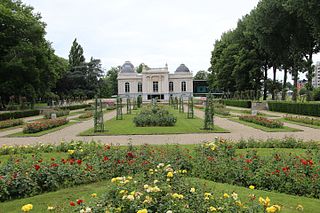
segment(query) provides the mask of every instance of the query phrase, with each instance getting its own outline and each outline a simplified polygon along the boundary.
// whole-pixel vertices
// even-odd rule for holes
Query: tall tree
[[[203,70],[199,70],[201,71],[198,71],[194,77],[194,80],[208,80],[208,72]]]

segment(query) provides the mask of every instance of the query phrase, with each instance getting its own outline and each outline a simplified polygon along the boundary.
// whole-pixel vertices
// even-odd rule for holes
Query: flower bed
[[[139,114],[133,119],[133,121],[137,127],[156,126],[174,126],[178,119],[171,114],[170,114],[168,110],[163,107],[159,106],[148,106],[143,108]]]
[[[12,119],[10,120],[0,121],[0,129],[8,128],[11,127],[18,126],[23,124],[23,120],[21,119]]]
[[[85,112],[85,113],[80,115],[79,118],[81,119],[85,119],[93,117],[93,112],[91,111],[87,111],[89,112]]]
[[[60,117],[64,116],[69,115],[70,111],[71,110],[50,110],[46,111],[43,113],[45,118],[47,119],[51,119],[52,114],[56,114],[56,117]]]
[[[162,212],[166,213],[179,212],[262,212],[277,212],[281,209],[280,205],[272,205],[269,197],[256,199],[254,195],[249,195],[246,200],[241,200],[236,192],[230,194],[226,193],[218,194],[214,191],[207,191],[205,187],[185,182],[184,176],[189,172],[186,170],[176,169],[169,164],[159,163],[158,165],[144,172],[144,178],[128,176],[115,177],[111,179],[111,190],[99,197],[95,194],[91,195],[92,199],[88,202],[80,199],[70,202],[70,206],[75,206],[74,212],[131,212],[135,213]]]
[[[270,128],[283,128],[283,123],[277,120],[273,120],[257,116],[239,116],[239,120],[245,121],[248,122],[253,123]]]
[[[50,129],[60,126],[61,126],[68,123],[69,121],[65,118],[59,118],[55,119],[51,119],[40,121],[38,121],[26,124],[24,128],[23,129],[23,133],[27,134],[39,132]]]
[[[320,126],[320,119],[316,119],[307,117],[294,116],[290,116],[286,115],[285,117],[284,115],[284,119],[289,121],[293,121],[295,122],[307,124],[311,125]]]
[[[264,157],[259,157],[255,151],[249,151],[244,154],[236,154],[235,147],[247,147],[253,141],[235,143],[218,140],[216,142],[200,145],[194,150],[190,150],[182,146],[150,146],[146,145],[137,147],[129,146],[125,149],[93,142],[80,142],[62,143],[56,146],[50,145],[42,145],[14,147],[0,147],[0,154],[27,153],[38,153],[32,157],[14,156],[7,161],[0,164],[0,201],[21,197],[25,197],[76,185],[93,182],[118,176],[131,175],[149,175],[150,169],[155,169],[160,161],[170,165],[177,171],[187,170],[187,176],[209,179],[213,181],[243,186],[247,187],[253,185],[258,189],[276,191],[285,193],[318,198],[320,197],[320,157],[316,151],[307,152],[302,156],[280,153]],[[270,141],[265,143],[271,146],[277,145],[285,147],[304,147],[319,150],[320,145],[316,143],[308,144],[291,139],[287,141]],[[68,153],[68,158],[44,160],[41,156],[40,151],[45,152],[59,151]],[[254,143],[256,147],[264,143]]]

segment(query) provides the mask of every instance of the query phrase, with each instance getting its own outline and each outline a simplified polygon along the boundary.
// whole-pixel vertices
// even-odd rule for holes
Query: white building
[[[320,62],[317,62],[315,66],[315,71],[314,76],[312,81],[312,85],[316,88],[320,86]]]
[[[120,72],[118,75],[118,95],[123,98],[135,98],[141,95],[144,102],[145,101],[151,100],[154,98],[159,98],[157,100],[168,101],[170,96],[176,96],[180,97],[181,95],[186,98],[191,95],[193,95],[193,76],[189,69],[183,64],[178,67],[174,73],[170,73],[167,65],[162,68],[145,68],[144,66],[142,73],[137,73],[133,65],[128,61],[126,61],[121,68]]]

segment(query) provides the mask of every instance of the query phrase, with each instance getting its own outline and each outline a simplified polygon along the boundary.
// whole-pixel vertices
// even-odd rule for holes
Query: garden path
[[[238,140],[242,138],[247,139],[251,138],[260,139],[277,138],[292,137],[307,140],[315,140],[320,141],[320,129],[314,129],[293,124],[285,123],[286,126],[303,130],[303,132],[273,132],[275,133],[264,132],[229,120],[225,118],[215,117],[215,124],[232,132],[230,133],[186,134],[166,135],[144,135],[110,136],[78,136],[79,133],[93,127],[93,121],[91,120],[81,122],[67,127],[58,131],[47,134],[40,137],[14,138],[0,137],[0,146],[4,144],[29,144],[41,142],[46,143],[58,143],[63,140],[67,141],[74,140],[78,140],[89,141],[93,140],[100,141],[104,143],[122,144],[125,145],[129,142],[135,145],[148,143],[149,144],[194,144],[212,140],[216,137],[221,137],[232,140]],[[116,115],[116,111],[111,111],[104,114],[104,121],[111,119]],[[196,109],[194,111],[196,116],[203,117],[204,113],[203,111]],[[266,112],[269,114],[273,114],[282,115],[282,113]]]

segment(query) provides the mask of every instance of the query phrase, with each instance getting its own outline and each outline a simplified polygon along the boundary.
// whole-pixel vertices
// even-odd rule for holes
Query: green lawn
[[[72,125],[78,123],[77,121],[69,121],[68,123],[61,126],[50,129],[35,133],[26,133],[26,134],[22,132],[15,133],[5,136],[8,137],[39,137],[44,135],[47,134],[60,130],[64,128]]]
[[[304,131],[302,130],[293,128],[285,126],[282,127],[284,128],[270,128],[260,125],[253,123],[240,120],[238,119],[240,118],[229,118],[228,120],[232,121],[237,122],[244,125],[257,129],[267,132],[293,132]]]
[[[14,200],[0,203],[0,209],[4,209],[6,213],[12,213],[21,212],[21,207],[26,204],[33,204],[33,208],[32,212],[39,213],[47,212],[48,206],[53,206],[56,208],[56,212],[73,212],[74,207],[70,207],[69,202],[74,200],[74,202],[78,199],[82,199],[86,202],[95,198],[90,198],[91,193],[97,193],[98,197],[109,190],[110,180],[106,180],[100,182],[64,189],[54,192],[47,193],[28,198]],[[298,204],[303,205],[305,213],[309,213],[318,212],[320,205],[320,200],[303,197],[288,195],[280,193],[269,192],[260,190],[251,190],[247,188],[225,184],[194,178],[188,178],[184,181],[190,182],[196,188],[203,187],[209,191],[214,192],[214,196],[221,196],[225,193],[230,193],[235,192],[239,194],[240,199],[247,200],[248,195],[253,193],[257,196],[257,200],[261,196],[265,198],[266,196],[270,197],[272,204],[279,204],[283,207],[281,212],[299,212],[295,209]]]
[[[215,126],[214,129],[210,131],[201,129],[203,126],[203,119],[195,117],[194,119],[187,119],[185,113],[180,113],[174,110],[169,111],[177,117],[177,122],[175,126],[171,127],[136,127],[134,123],[133,124],[133,119],[139,111],[133,110],[131,115],[123,114],[123,120],[117,120],[114,118],[105,122],[105,126],[106,132],[102,133],[94,133],[93,128],[80,133],[81,136],[104,135],[139,135],[162,134],[172,134],[195,133],[227,133],[230,132],[218,126]]]
[[[231,109],[227,108],[231,111],[229,112],[232,112],[240,114],[251,114],[251,110],[243,110],[235,109]],[[258,113],[258,116],[265,117],[278,117],[280,116],[263,113],[260,113],[259,115]]]
[[[308,127],[316,129],[320,129],[320,126],[308,124],[300,122],[298,122],[287,120],[283,118],[282,118],[278,120],[280,120],[280,121],[289,123],[296,124],[302,126]]]

